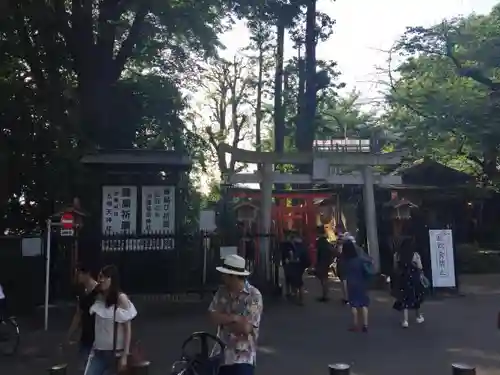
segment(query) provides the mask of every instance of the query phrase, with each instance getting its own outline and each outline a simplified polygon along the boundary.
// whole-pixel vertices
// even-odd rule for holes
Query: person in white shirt
[[[137,314],[135,307],[126,295],[121,292],[119,285],[118,271],[116,267],[111,265],[103,268],[100,273],[98,279],[99,284],[98,287],[100,292],[95,302],[90,309],[90,313],[95,315],[95,336],[93,348],[86,366],[84,375],[103,375],[110,372],[114,373],[116,364],[118,361],[118,373],[127,368],[127,359],[130,352],[131,337],[132,333],[131,322]]]

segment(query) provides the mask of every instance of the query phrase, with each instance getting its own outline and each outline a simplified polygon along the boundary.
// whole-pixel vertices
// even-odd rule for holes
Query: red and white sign
[[[73,227],[74,221],[74,217],[72,213],[68,212],[64,213],[63,213],[61,217],[61,224],[63,229],[72,229]]]

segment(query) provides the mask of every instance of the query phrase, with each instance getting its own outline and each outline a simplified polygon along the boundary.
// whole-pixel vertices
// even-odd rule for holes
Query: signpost
[[[50,282],[50,275],[51,253],[51,246],[52,228],[56,227],[60,227],[60,235],[69,237],[74,235],[74,214],[71,212],[64,212],[61,217],[59,222],[53,222],[50,218],[47,220],[46,249],[45,279],[45,289],[44,312],[44,330],[47,331],[48,329],[48,317]]]
[[[63,236],[73,236],[74,234],[74,217],[73,213],[69,212],[66,212],[62,214],[60,222],[61,224],[61,228],[60,235]]]

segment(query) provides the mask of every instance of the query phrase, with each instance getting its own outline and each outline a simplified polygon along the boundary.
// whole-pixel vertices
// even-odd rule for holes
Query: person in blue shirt
[[[351,331],[357,331],[361,330],[364,332],[368,332],[368,311],[370,300],[368,293],[369,281],[370,276],[367,272],[366,264],[367,260],[361,255],[354,242],[349,240],[343,240],[342,251],[345,262],[345,276],[347,287],[348,302],[351,308],[352,316],[352,322]],[[362,325],[359,324],[359,316],[361,312]]]

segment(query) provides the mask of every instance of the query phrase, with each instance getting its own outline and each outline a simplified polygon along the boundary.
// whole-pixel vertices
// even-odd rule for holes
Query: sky
[[[354,88],[358,89],[367,103],[378,96],[379,87],[376,83],[382,78],[377,71],[377,67],[386,68],[387,53],[382,52],[388,50],[405,30],[406,26],[429,26],[447,18],[474,13],[488,13],[499,0],[380,0],[373,1],[361,0],[318,0],[318,10],[326,13],[336,20],[335,32],[328,41],[319,45],[317,49],[317,58],[337,61],[341,74],[341,80],[347,84],[346,90],[350,91]],[[248,44],[249,34],[243,22],[234,27],[232,31],[225,33],[221,39],[227,49],[222,52],[223,56],[231,57],[241,48]],[[286,50],[291,51],[291,44]]]
[[[378,82],[385,78],[378,68],[387,68],[387,52],[404,32],[407,26],[428,26],[438,23],[444,19],[475,13],[481,14],[488,13],[500,0],[378,0],[374,1],[364,0],[318,0],[317,9],[329,15],[336,20],[334,33],[328,41],[317,45],[317,59],[337,61],[341,73],[340,80],[346,83],[346,91],[358,90],[361,94],[362,102],[368,106],[381,97],[380,92],[383,88]],[[239,22],[228,32],[221,36],[221,41],[227,48],[220,53],[224,57],[231,59],[241,49],[247,46],[249,42],[249,33],[245,26],[244,22]],[[202,191],[206,192],[208,176],[202,176]],[[291,41],[285,48],[285,55],[292,52]],[[254,170],[251,166],[247,171]],[[249,145],[240,145],[245,148]]]

